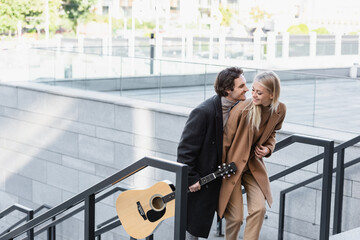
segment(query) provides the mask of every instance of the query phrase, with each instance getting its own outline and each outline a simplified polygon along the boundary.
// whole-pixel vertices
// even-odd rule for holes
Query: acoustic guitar
[[[155,184],[151,187],[144,190],[129,190],[124,192],[119,195],[116,201],[116,210],[119,218],[126,232],[132,237],[138,239],[143,239],[150,235],[163,220],[175,215],[175,201],[171,201],[175,198],[175,187],[164,180]],[[229,177],[236,172],[237,169],[235,163],[232,163],[219,166],[218,170],[200,179],[200,186],[204,185],[220,177]]]

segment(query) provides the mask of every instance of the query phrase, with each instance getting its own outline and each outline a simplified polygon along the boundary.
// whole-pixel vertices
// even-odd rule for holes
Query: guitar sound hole
[[[162,200],[161,196],[156,196],[152,198],[151,204],[154,210],[159,211],[163,209],[165,205],[164,201]]]

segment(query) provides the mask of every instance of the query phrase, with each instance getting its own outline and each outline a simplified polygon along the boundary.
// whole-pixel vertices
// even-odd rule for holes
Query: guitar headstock
[[[218,170],[214,173],[216,177],[221,177],[226,178],[224,177],[229,177],[236,172],[237,168],[234,162],[232,162],[228,164],[224,163],[222,165],[218,166]]]

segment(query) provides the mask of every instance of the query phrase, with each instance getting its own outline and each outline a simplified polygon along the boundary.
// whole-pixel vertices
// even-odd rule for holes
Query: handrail
[[[0,219],[14,211],[17,210],[23,213],[27,213],[26,214],[31,211],[33,211],[33,210],[27,207],[23,206],[19,204],[15,204],[11,206],[4,210],[0,213]]]
[[[324,162],[323,171],[326,175],[320,174],[295,185],[280,192],[279,229],[279,233],[284,230],[281,220],[284,216],[285,201],[285,194],[296,189],[318,180],[324,176],[322,190],[323,188],[322,196],[320,228],[320,240],[329,238],[329,233],[331,193],[331,186],[332,174],[336,171],[336,182],[334,215],[339,216],[334,221],[334,225],[333,232],[341,232],[342,192],[337,189],[342,189],[344,179],[343,178],[344,169],[360,162],[360,157],[344,164],[344,150],[349,147],[354,145],[360,141],[360,135],[335,147],[333,141],[295,134],[280,141],[276,145],[274,152],[278,151],[294,143],[302,143],[320,146],[324,146],[324,153],[319,154],[301,163],[275,174],[270,177],[270,181],[273,181],[324,158],[329,160]],[[176,172],[178,177],[179,173],[183,174],[184,165],[180,167],[180,171],[177,166],[165,167],[159,167],[162,161],[169,162],[169,161],[145,157],[124,170],[118,172],[106,179],[56,207],[57,211],[46,215],[46,213],[38,217],[50,219],[51,214],[54,216],[66,211],[64,208],[68,203],[76,202],[71,208],[83,201],[76,201],[82,196],[88,196],[90,200],[95,203],[120,190],[123,191],[128,189],[116,187],[96,198],[92,199],[89,196],[90,190],[93,195],[100,192],[148,166],[152,166]],[[94,236],[92,239],[96,237],[100,240],[102,234],[112,229],[121,225],[121,223],[116,216],[102,223],[97,225],[98,230],[92,232],[87,228],[85,222],[85,230]],[[86,204],[52,222],[36,232],[34,236],[55,225],[63,221],[86,208]],[[35,221],[37,218],[16,229],[16,233],[9,238],[17,236],[31,229],[45,221]],[[332,168],[332,157],[334,153],[338,153],[338,161],[337,168]],[[179,232],[175,230],[175,239],[181,239]],[[152,165],[147,163],[153,160],[161,160]],[[180,233],[185,230],[182,225],[180,220]],[[184,187],[185,178],[180,181],[177,176],[177,182],[182,182]],[[0,240],[7,239],[8,234],[0,238]],[[0,214],[1,219],[3,213],[9,211],[8,208]],[[328,199],[324,202],[324,196]],[[90,221],[94,216],[88,218]],[[152,235],[148,237],[152,237],[148,239],[153,239]],[[171,162],[177,165],[179,163]],[[339,169],[342,175],[338,173]],[[19,230],[20,234],[16,235]],[[179,238],[176,237],[178,233]]]
[[[21,212],[27,214],[27,220],[29,220],[33,219],[34,215],[34,211],[31,209],[22,205],[18,204],[14,204],[0,213],[0,219],[5,216],[16,210]],[[27,229],[27,239],[32,240],[34,239],[34,230],[33,228],[31,229]],[[8,235],[6,234],[7,235],[2,235],[4,236]],[[25,232],[24,230],[23,232]]]
[[[359,142],[360,142],[360,135],[350,140],[344,144],[342,144],[338,146],[337,159],[336,176],[335,189],[335,196],[334,213],[333,230],[333,234],[336,234],[341,232],[342,213],[343,197],[344,174],[344,168],[347,168],[350,164],[348,163],[344,164],[345,149],[350,146],[354,145]],[[358,163],[359,158],[354,160],[353,159],[350,163],[354,163],[352,164]]]
[[[330,222],[331,196],[332,174],[333,159],[334,149],[334,141],[324,139],[316,138],[300,135],[293,135],[280,142],[277,149],[281,149],[284,147],[294,143],[301,143],[324,147],[324,150],[323,157],[324,155],[323,168],[322,195],[321,200],[321,208],[320,229],[320,233],[319,240],[328,240],[329,236]],[[279,214],[279,218],[278,239],[283,239],[283,220],[280,216],[282,210],[280,207]],[[300,165],[307,166],[313,162],[306,161],[308,165],[301,164],[297,164]],[[281,198],[279,203],[282,204]],[[297,170],[293,168],[293,171]]]
[[[95,231],[95,234],[97,238],[97,240],[101,240],[101,236],[102,234],[107,232],[121,225],[121,223],[119,220],[118,215],[107,220],[102,223],[97,225],[98,230]],[[147,240],[153,240],[153,234],[152,234],[145,238]],[[134,239],[132,238],[130,237],[130,239]]]
[[[288,168],[287,169],[273,175],[269,177],[270,181],[270,182],[276,180],[289,174],[310,164],[314,163],[319,160],[323,159],[324,154],[322,153],[321,153],[298,164]],[[345,142],[335,147],[334,148],[334,153],[338,153],[342,148],[346,148],[350,146],[354,145],[359,142],[360,142],[360,136],[358,136]],[[278,151],[287,146],[291,145],[292,137],[296,135],[293,135],[281,140],[278,145],[277,143],[274,152]]]
[[[285,207],[285,194],[304,186],[322,178],[322,174],[318,175],[290,187],[280,192],[280,202],[279,221],[279,229],[281,224],[282,226],[282,231],[284,230],[283,225],[284,221]],[[360,162],[360,157],[359,157],[345,164],[344,163],[344,168],[346,168],[356,164]],[[334,226],[338,224],[341,224],[341,215],[339,220],[334,215]],[[333,173],[337,172],[337,168],[334,168],[332,172]],[[335,190],[335,196],[341,195],[336,192]],[[333,234],[340,233],[341,231],[335,233],[335,230],[333,230]],[[334,213],[338,212],[335,210],[339,207],[333,207],[335,208]],[[340,211],[340,216],[341,214],[341,208],[339,208]],[[283,238],[278,238],[281,239]]]
[[[344,149],[354,145],[360,141],[360,136],[358,136],[345,142],[335,147],[333,153],[337,153],[338,159],[337,167],[332,169],[331,174],[332,178],[332,173],[336,172],[336,179],[335,202],[334,211],[333,234],[341,232],[341,223],[342,203],[344,175],[344,169],[357,163],[360,162],[360,158],[355,159],[345,164],[344,163]],[[280,194],[279,222],[278,235],[278,239],[283,239],[284,224],[285,206],[285,194],[322,178],[323,174],[318,175],[290,187],[281,191]],[[279,178],[297,170],[305,166],[324,158],[324,153],[322,153],[290,168],[285,170],[270,177],[271,181],[275,180]],[[285,143],[289,143],[289,139],[286,139]],[[329,187],[331,190],[331,184]]]
[[[25,217],[21,219],[15,223],[11,226],[9,227],[1,233],[0,232],[0,236],[6,233],[6,232],[10,232],[11,230],[12,229],[19,225],[19,224],[28,220],[28,217]],[[34,211],[34,215],[43,209],[49,209],[52,207],[46,204],[44,204],[42,205],[36,209]],[[22,206],[23,209],[29,209],[26,207]],[[2,218],[3,217],[1,213],[0,214],[0,218]]]
[[[0,240],[7,240],[16,237],[29,230],[32,230],[37,226],[53,217],[54,217],[79,204],[84,201],[85,216],[84,223],[84,238],[88,240],[95,240],[95,195],[112,186],[132,175],[149,166],[158,168],[176,173],[175,208],[175,221],[174,240],[181,240],[185,239],[186,204],[187,173],[187,165],[154,157],[145,157],[122,170],[121,170],[91,187],[87,189],[66,201],[58,205],[41,215],[29,221],[1,237]]]
[[[54,218],[52,222],[51,222],[35,232],[33,236],[37,236],[51,227],[55,227],[58,224],[64,221],[80,212],[84,210],[84,206],[78,207],[80,208],[75,209],[69,213],[55,220]],[[114,193],[118,191],[125,191],[129,189],[121,187],[120,187],[116,187],[96,198],[95,202],[98,202],[104,199]]]
[[[139,59],[148,60],[152,59],[155,61],[163,61],[175,63],[180,63],[204,65],[210,65],[216,67],[223,67],[225,68],[229,66],[228,64],[224,63],[210,63],[205,59],[199,59],[194,61],[186,60],[187,61],[177,59],[161,58],[155,58],[138,56],[134,57],[126,56],[116,56],[125,59]],[[280,72],[299,75],[314,76],[322,78],[337,78],[353,80],[353,78],[346,76],[342,76],[330,74],[316,73],[309,73],[301,71],[293,70],[278,70],[276,71]],[[46,51],[57,51],[57,47],[44,48],[42,47],[34,47],[30,49],[32,49]],[[270,69],[248,67],[244,67],[244,69],[247,69],[255,71],[265,71]],[[61,52],[77,54],[79,54],[79,52],[70,50],[62,50]],[[98,55],[100,54],[92,53],[87,53],[85,54],[92,55]],[[92,46],[90,47],[85,47],[88,48],[97,48],[97,46]],[[150,47],[150,45],[144,45],[144,47]],[[126,47],[128,46],[123,46]]]

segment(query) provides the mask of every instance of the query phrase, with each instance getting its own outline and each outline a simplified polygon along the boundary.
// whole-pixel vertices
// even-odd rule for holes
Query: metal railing
[[[14,204],[0,213],[0,219],[15,211],[19,211],[26,214],[27,215],[26,220],[30,221],[34,216],[34,210],[19,204]],[[33,239],[34,237],[34,230],[33,228],[27,230],[27,236],[29,239]],[[7,239],[9,239],[8,237]]]
[[[278,239],[283,239],[284,231],[285,209],[285,198],[286,194],[322,178],[323,178],[322,193],[322,200],[320,226],[320,239],[329,239],[331,197],[332,179],[332,174],[336,173],[335,203],[334,208],[333,234],[341,233],[342,206],[343,198],[344,169],[360,162],[360,157],[352,160],[344,164],[344,155],[345,149],[356,144],[356,143],[360,142],[360,135],[354,138],[341,144],[334,148],[330,142],[326,141],[321,141],[322,145],[324,148],[324,153],[319,154],[301,163],[289,168],[270,177],[270,181],[273,181],[291,173],[320,160],[324,158],[323,173],[299,183],[280,192],[279,216]],[[294,135],[278,143],[274,152],[291,144],[295,141],[298,142],[298,136]],[[337,152],[337,167],[332,169],[333,159],[329,155],[333,151],[332,155]],[[309,143],[305,141],[304,143],[315,145],[317,145],[316,142]]]
[[[335,194],[334,215],[333,230],[333,234],[337,234],[341,232],[342,214],[343,197],[344,175],[344,169],[349,167],[360,162],[360,157],[357,158],[350,161],[345,164],[344,163],[345,149],[356,144],[360,142],[360,136],[358,136],[354,138],[342,144],[341,144],[335,148],[335,152],[337,152],[337,158],[336,177]]]
[[[9,209],[14,209],[18,210],[23,209],[20,211],[27,213],[29,213],[30,209],[30,208],[18,204],[14,204],[14,205],[5,210],[1,213],[0,214],[0,218],[4,217],[10,213]],[[0,236],[4,235],[4,234],[9,232],[13,229],[18,226],[22,223],[30,220],[29,215],[30,214],[27,214],[27,216],[19,220],[12,225],[6,229],[1,233],[0,232]],[[33,211],[33,217],[39,212],[44,209],[49,209],[52,207],[46,204],[44,204],[42,205]],[[55,231],[55,226],[53,229],[51,228],[48,229],[49,232],[54,231]]]
[[[48,239],[55,240],[55,226],[81,211],[85,210],[85,230],[86,239],[94,239],[101,240],[101,235],[121,225],[117,216],[111,218],[97,225],[95,230],[94,219],[95,221],[94,211],[95,203],[100,201],[118,191],[126,191],[126,188],[116,187],[94,199],[95,194],[137,172],[147,166],[152,166],[176,172],[177,176],[177,186],[187,186],[186,181],[184,166],[177,166],[179,163],[150,158],[144,158],[131,166],[115,174],[71,199],[61,204],[48,212],[32,220],[31,215],[32,210],[17,204],[5,210],[0,214],[0,218],[15,210],[19,210],[29,214],[27,218],[29,222],[10,233],[0,237],[0,240],[10,239],[27,231],[28,235],[26,239],[31,239],[48,229],[53,229],[53,235],[48,235]],[[344,176],[344,169],[360,162],[360,157],[344,163],[345,149],[360,142],[360,135],[335,147],[334,146],[334,141],[298,135],[293,135],[282,140],[277,143],[274,152],[276,152],[294,143],[301,143],[324,147],[324,152],[302,162],[285,170],[270,176],[270,181],[276,180],[309,165],[323,159],[323,173],[299,183],[281,191],[280,196],[278,239],[283,239],[285,214],[285,195],[290,192],[322,178],[322,187],[320,229],[319,240],[325,240],[329,239],[331,202],[332,174],[336,172],[336,180],[333,231],[333,235],[341,232],[342,207]],[[183,239],[184,235],[184,221],[179,214],[179,210],[177,206],[175,217],[176,228],[174,239]],[[72,203],[72,208],[86,198],[88,202],[83,206],[77,208],[71,212],[55,220],[55,216],[67,210],[67,206]],[[53,217],[53,222],[44,226],[34,233],[34,227]],[[186,196],[185,192],[181,191],[177,196],[176,201],[185,200]],[[222,221],[218,221],[217,232],[218,236],[223,236],[221,231],[222,225]],[[333,154],[337,152],[337,167],[333,168]],[[154,239],[152,234],[145,239],[150,240]],[[180,191],[178,187],[176,191]],[[169,163],[171,164],[165,167]]]
[[[176,173],[175,207],[174,240],[181,240],[185,239],[186,211],[183,209],[186,209],[187,185],[187,166],[184,164],[151,157],[144,157],[128,167],[116,173],[84,191],[35,218],[32,219],[8,233],[0,237],[0,240],[5,240],[12,239],[28,231],[28,237],[25,239],[34,240],[34,228],[39,225],[52,218],[81,203],[84,203],[83,210],[84,208],[84,239],[91,240],[95,240],[96,236],[95,225],[95,206],[96,200],[95,195],[149,166],[169,171]],[[56,220],[51,224],[55,224]]]
[[[294,143],[301,143],[324,147],[323,159],[324,159],[323,163],[322,186],[321,208],[320,229],[319,240],[328,240],[329,236],[330,222],[331,194],[332,178],[333,154],[334,154],[334,141],[316,138],[309,137],[298,135],[292,135],[277,144],[274,152],[286,147]],[[270,181],[273,181],[281,177],[291,173],[317,161],[313,159],[310,161],[305,161],[270,177]],[[284,209],[280,206],[284,206],[285,198],[285,194],[280,200],[279,220],[278,233],[278,239],[283,239],[283,223],[284,219],[280,219],[282,218]],[[287,189],[294,189],[296,185],[295,186]],[[281,193],[285,191],[284,189]]]
[[[56,225],[57,225],[75,215],[80,212],[84,210],[84,206],[81,206],[76,209],[57,219],[54,217],[51,222],[34,232],[34,237],[35,237],[47,230],[47,229],[52,229],[51,233],[48,231],[47,239],[50,240],[54,240],[56,239],[55,230]],[[96,198],[95,202],[97,203],[98,202],[102,200],[116,192],[120,191],[124,191],[128,190],[127,188],[117,187],[116,187]],[[120,221],[118,225],[121,225]],[[48,208],[49,209],[52,207]]]

